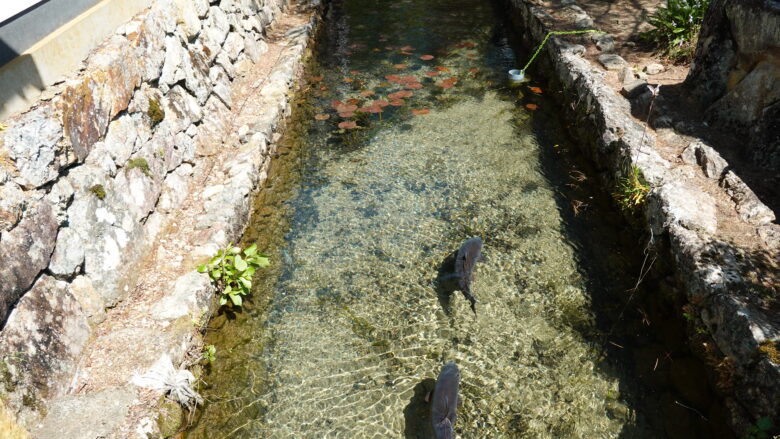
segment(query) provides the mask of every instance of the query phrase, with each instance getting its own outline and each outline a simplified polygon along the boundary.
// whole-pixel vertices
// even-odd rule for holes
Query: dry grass
[[[30,439],[31,437],[27,431],[17,423],[14,415],[7,410],[2,400],[0,400],[0,437],[7,439]]]

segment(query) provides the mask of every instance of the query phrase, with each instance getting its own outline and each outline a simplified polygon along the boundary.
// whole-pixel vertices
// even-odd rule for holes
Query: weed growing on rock
[[[146,159],[142,158],[136,158],[128,161],[126,168],[128,172],[133,169],[137,168],[148,177],[151,178],[150,169],[149,165]]]
[[[258,253],[255,243],[243,251],[230,243],[223,249],[219,250],[215,256],[206,264],[198,265],[198,271],[202,273],[208,272],[211,278],[222,292],[219,301],[220,306],[226,305],[229,298],[233,306],[241,306],[243,302],[242,297],[248,295],[251,290],[253,276],[257,267],[267,267],[269,263],[268,256]]]
[[[704,15],[709,4],[709,0],[667,0],[667,6],[658,8],[657,12],[650,17],[649,21],[655,28],[646,33],[645,37],[665,46],[664,53],[674,60],[683,61],[691,59],[695,50],[699,32]]]
[[[106,194],[105,190],[103,186],[99,184],[96,184],[92,186],[87,190],[95,195],[98,199],[102,200],[105,198]]]
[[[212,344],[205,346],[203,351],[202,354],[204,360],[208,363],[213,363],[216,359],[216,347]]]
[[[767,417],[764,417],[757,420],[756,423],[748,428],[745,435],[742,437],[745,439],[770,439],[770,431],[774,427],[773,423],[771,419]],[[774,436],[775,439],[779,436]]]
[[[159,101],[152,98],[149,102],[149,106],[147,111],[147,115],[148,115],[151,121],[153,126],[157,124],[163,120],[165,116],[164,110],[160,106]]]
[[[613,196],[621,209],[626,212],[633,213],[646,202],[646,197],[650,190],[650,186],[645,179],[640,169],[634,165],[631,166],[624,176],[618,180],[616,191]]]

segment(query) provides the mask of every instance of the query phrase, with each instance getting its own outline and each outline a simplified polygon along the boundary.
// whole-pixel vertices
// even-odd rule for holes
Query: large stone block
[[[27,200],[23,192],[16,184],[10,183],[0,186],[0,233],[4,232],[12,228],[18,223],[22,216],[27,205]]]
[[[38,399],[43,393],[50,397],[63,393],[67,386],[67,375],[72,369],[90,336],[90,329],[78,303],[68,289],[66,282],[59,281],[47,275],[43,275],[19,302],[11,314],[0,336],[0,350],[3,354],[8,373],[5,383],[7,391],[9,385],[16,386],[15,393]]]
[[[3,142],[15,164],[19,174],[19,183],[28,188],[37,188],[56,179],[62,166],[67,164],[67,157],[62,157],[65,153],[63,142],[63,126],[59,114],[52,104],[43,104],[18,118],[4,133]]]
[[[0,252],[3,262],[0,266],[0,327],[5,321],[9,311],[26,290],[31,286],[41,271],[47,267],[54,248],[58,224],[52,206],[45,202],[41,202],[36,206],[28,209],[18,225],[11,231],[3,234],[0,240]]]

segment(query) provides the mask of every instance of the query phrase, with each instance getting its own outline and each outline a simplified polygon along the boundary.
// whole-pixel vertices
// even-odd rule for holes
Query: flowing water
[[[630,288],[635,267],[622,258],[611,211],[600,209],[584,188],[583,179],[545,90],[506,87],[504,71],[519,64],[490,2],[471,0],[335,1],[311,67],[310,87],[299,100],[245,241],[256,242],[272,256],[273,266],[258,275],[252,298],[239,313],[226,312],[214,319],[209,341],[217,345],[217,359],[205,373],[207,406],[187,438],[429,438],[429,407],[424,399],[443,364],[455,360],[463,374],[457,433],[462,438],[575,438],[664,437],[663,433],[635,412],[623,394],[638,386],[620,364],[599,363],[598,313],[618,312],[593,302],[608,291]],[[451,294],[436,277],[446,272],[446,259],[465,240],[476,235],[484,239],[484,262],[478,263],[471,289],[478,300],[476,317],[459,291]],[[371,99],[384,99],[404,86],[414,93],[377,112],[340,118],[350,100],[371,110]],[[354,119],[360,129],[339,129],[337,123]]]

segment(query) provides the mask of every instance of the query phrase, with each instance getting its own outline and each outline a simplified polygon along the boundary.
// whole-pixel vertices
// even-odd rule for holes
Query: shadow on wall
[[[3,59],[14,58],[0,68],[0,85],[0,114],[6,114],[22,108],[23,102],[36,97],[45,87],[32,55],[26,54],[20,55],[0,38],[0,54]]]

